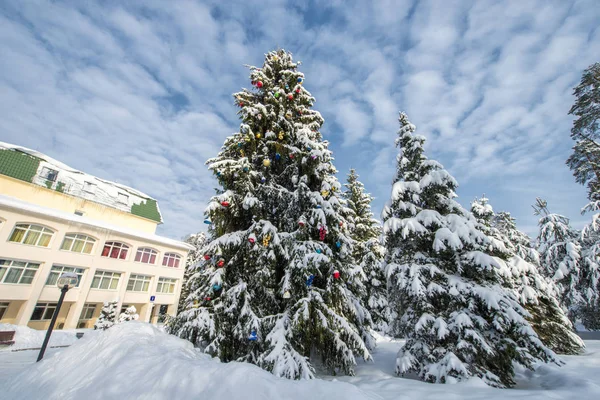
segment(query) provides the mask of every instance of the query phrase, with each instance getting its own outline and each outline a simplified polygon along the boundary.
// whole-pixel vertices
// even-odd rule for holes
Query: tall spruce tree
[[[250,79],[255,88],[243,90],[233,95],[242,121],[238,132],[227,138],[217,157],[206,162],[222,187],[211,200],[206,210],[209,232],[214,238],[205,248],[205,259],[191,281],[189,302],[171,331],[182,337],[189,339],[223,361],[239,360],[254,363],[278,376],[290,378],[310,378],[314,376],[313,361],[319,357],[323,366],[335,373],[353,374],[356,357],[371,358],[363,339],[364,324],[370,317],[348,280],[356,266],[352,262],[353,247],[348,228],[347,213],[339,194],[341,187],[335,176],[332,154],[319,132],[324,120],[312,107],[315,100],[303,86],[304,76],[288,52],[277,50],[267,54],[262,68],[250,67]]]
[[[537,197],[536,203],[533,207],[536,215],[540,216],[539,223],[540,230],[537,240],[538,251],[540,255],[541,273],[554,281],[558,288],[559,294],[559,302],[574,325],[577,319],[579,309],[584,302],[584,298],[581,293],[580,279],[582,266],[581,261],[581,254],[580,233],[570,226],[569,219],[562,215],[550,213],[547,207],[547,201]]]
[[[382,214],[386,249],[385,263],[390,293],[390,302],[398,316],[393,327],[406,335],[406,342],[399,352],[396,361],[396,372],[401,375],[414,372],[424,381],[446,383],[477,376],[493,387],[506,387],[514,385],[514,363],[532,368],[536,361],[557,361],[553,352],[542,343],[526,318],[528,313],[521,305],[511,289],[511,270],[499,256],[504,253],[498,244],[479,229],[477,220],[454,200],[457,181],[437,162],[426,158],[423,147],[426,138],[414,134],[415,127],[402,112],[396,145],[400,148],[397,171],[391,197]]]
[[[572,325],[558,303],[558,290],[551,280],[541,276],[539,269],[539,256],[531,244],[531,240],[522,232],[517,229],[515,221],[507,212],[495,214],[488,200],[485,196],[474,201],[471,206],[471,211],[480,224],[484,233],[497,242],[496,247],[501,249],[503,255],[497,254],[504,260],[511,271],[512,279],[511,287],[521,304],[530,314],[527,318],[544,344],[554,351],[561,354],[580,354],[584,347],[584,343],[575,333]]]
[[[380,222],[374,216],[371,210],[371,204],[373,197],[365,191],[363,183],[360,181],[355,169],[350,169],[345,185],[344,198],[351,213],[348,217],[350,223],[351,237],[354,241],[354,258],[365,277],[365,287],[363,302],[367,307],[371,315],[374,329],[384,333],[388,331],[388,325],[391,318],[387,300],[387,290],[385,276],[381,265],[384,253],[384,249],[379,241],[382,231]]]
[[[589,198],[593,201],[600,200],[600,63],[595,63],[584,71],[579,85],[575,87],[573,93],[577,100],[568,113],[576,117],[571,130],[571,137],[576,143],[573,148],[573,152],[567,161],[578,183],[587,185]]]

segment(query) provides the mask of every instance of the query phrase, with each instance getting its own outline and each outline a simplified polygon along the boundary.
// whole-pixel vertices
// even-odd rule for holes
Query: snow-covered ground
[[[341,399],[363,400],[386,399],[442,399],[446,400],[461,399],[595,399],[600,398],[600,341],[588,341],[586,355],[562,357],[566,363],[563,367],[542,365],[535,372],[521,371],[518,377],[518,386],[514,389],[493,389],[476,379],[453,385],[433,385],[414,380],[395,377],[393,373],[395,354],[402,342],[378,337],[378,349],[374,351],[375,363],[360,363],[355,377],[338,377],[324,376],[320,379],[309,381],[291,381],[278,378],[252,365],[240,363],[224,364],[201,353],[187,342],[166,334],[149,324],[129,321],[103,332],[94,332],[75,342],[70,348],[52,349],[41,363],[34,362],[37,355],[36,351],[0,352],[0,398],[13,400],[24,399],[186,399],[191,398],[260,400]]]
[[[32,329],[26,326],[20,326],[9,324],[0,323],[0,331],[15,331],[15,344],[9,347],[0,347],[0,352],[12,351],[16,350],[25,349],[40,348],[43,342],[46,332],[46,331]],[[54,330],[51,336],[48,346],[68,346],[74,343],[78,340],[76,336],[76,332],[85,332],[84,335],[94,334],[94,330],[82,329],[75,330]]]

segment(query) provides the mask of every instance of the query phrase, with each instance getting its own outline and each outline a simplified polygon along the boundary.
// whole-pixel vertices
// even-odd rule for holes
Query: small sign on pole
[[[153,295],[151,296],[150,297],[150,301],[153,302],[155,301],[155,296]]]

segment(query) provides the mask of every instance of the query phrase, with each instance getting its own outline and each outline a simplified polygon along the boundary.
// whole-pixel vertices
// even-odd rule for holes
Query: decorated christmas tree
[[[343,194],[348,208],[351,212],[348,216],[350,223],[350,234],[354,242],[354,257],[365,284],[363,302],[370,312],[373,324],[373,328],[381,332],[387,332],[390,318],[390,312],[387,301],[387,292],[386,281],[381,264],[383,258],[384,250],[379,241],[382,229],[379,221],[375,219],[371,209],[372,196],[364,191],[364,187],[355,170],[351,169],[345,185],[346,189]]]
[[[117,315],[116,311],[118,300],[110,302],[104,302],[101,312],[94,326],[94,330],[98,329],[105,330],[111,327],[115,324]]]
[[[172,326],[171,332],[188,339],[225,362],[234,360],[251,362],[280,376],[295,379],[314,377],[313,362],[318,362],[333,373],[352,374],[357,356],[369,360],[371,356],[362,336],[370,317],[354,288],[360,286],[353,262],[353,243],[348,231],[347,210],[340,198],[340,185],[335,176],[332,154],[319,132],[324,120],[312,107],[315,100],[304,87],[304,76],[288,52],[277,50],[267,54],[262,68],[250,67],[250,79],[254,87],[234,94],[241,122],[239,131],[226,139],[218,155],[206,162],[221,186],[206,208],[206,222],[213,240],[205,246],[203,260],[190,281],[189,303]]]
[[[526,318],[528,314],[510,287],[512,283],[511,271],[502,258],[505,252],[499,242],[489,237],[480,229],[478,221],[454,200],[457,182],[437,161],[428,160],[424,153],[425,137],[413,134],[416,128],[402,112],[400,116],[400,128],[396,144],[400,148],[397,170],[391,197],[382,214],[386,249],[385,261],[391,305],[398,316],[392,325],[394,332],[405,335],[406,342],[399,352],[396,361],[396,373],[402,375],[414,373],[422,380],[441,383],[455,382],[475,375],[491,386],[506,387],[514,385],[514,364],[532,369],[536,361],[557,361],[553,352],[542,343]]]
[[[480,229],[495,242],[494,246],[501,251],[497,256],[503,259],[511,271],[512,281],[511,288],[521,304],[529,313],[528,320],[544,344],[554,351],[561,354],[580,354],[584,347],[584,343],[575,333],[572,325],[558,303],[558,289],[551,280],[541,275],[539,264],[539,256],[536,250],[532,248],[530,239],[522,232],[517,229],[515,219],[506,212],[495,214],[492,207],[485,196],[474,201],[471,207],[471,212],[480,224]]]

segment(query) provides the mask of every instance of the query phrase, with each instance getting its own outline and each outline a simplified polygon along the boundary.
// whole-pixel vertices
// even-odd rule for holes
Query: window
[[[41,177],[47,180],[48,181],[55,182],[57,178],[58,173],[59,172],[55,170],[47,167],[43,167],[41,173]]]
[[[136,254],[135,261],[150,264],[155,264],[157,255],[158,253],[157,251],[150,248],[139,248]]]
[[[106,271],[102,271],[98,270],[100,271],[96,271],[90,288],[98,289],[109,290],[115,290],[117,289],[121,273]]]
[[[157,288],[157,292],[159,293],[163,293],[170,294],[174,293],[177,280],[175,279],[160,277],[158,281]]]
[[[117,242],[106,242],[103,249],[102,254],[103,257],[108,257],[118,259],[126,259],[129,246],[123,243]]]
[[[31,284],[40,264],[22,261],[8,260],[0,259],[0,283],[27,284]]]
[[[166,253],[164,256],[162,265],[177,268],[179,267],[181,257],[178,255],[174,253]]]
[[[128,204],[129,195],[122,193],[118,193],[118,202],[126,204]]]
[[[25,224],[17,224],[14,229],[8,241],[43,247],[48,247],[54,231],[39,225]]]
[[[86,192],[94,194],[96,190],[96,186],[94,183],[85,181],[84,183],[83,190]]]
[[[61,250],[71,251],[74,252],[87,254],[91,254],[95,241],[92,237],[86,235],[80,234],[75,234],[71,233],[66,235],[61,246]]]
[[[149,287],[151,277],[142,275],[132,274],[130,277],[127,287],[127,291],[140,292],[147,292]]]
[[[0,302],[0,320],[2,320],[8,309],[9,305],[9,303],[7,302]]]
[[[84,214],[84,212],[79,210],[77,210],[73,213],[78,216],[83,216]]]
[[[91,303],[85,303],[80,316],[80,320],[89,320],[93,318],[96,309],[96,305]]]
[[[57,265],[53,265],[50,273],[47,278],[46,285],[50,285],[55,286],[58,279],[63,273],[69,272],[74,273],[78,276],[78,281],[76,287],[80,287],[79,286],[82,280],[83,272],[84,274],[84,269],[80,268],[70,267]]]
[[[30,320],[34,321],[47,320],[51,319],[56,309],[57,303],[37,303],[35,307]]]

